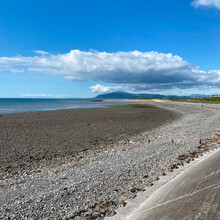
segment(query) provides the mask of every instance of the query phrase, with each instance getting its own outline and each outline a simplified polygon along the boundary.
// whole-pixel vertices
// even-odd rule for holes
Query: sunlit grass
[[[216,104],[220,103],[220,98],[191,98],[185,99],[175,98],[171,98],[168,100],[174,101],[187,102],[202,103],[211,103]]]
[[[180,102],[186,102],[201,103],[206,103],[219,104],[220,102],[220,98],[218,97],[214,98],[208,97],[210,98],[156,98],[159,99],[164,100],[168,100]],[[152,99],[156,99],[154,98],[134,98],[136,99],[147,100]]]
[[[156,108],[154,106],[142,104],[136,104],[132,105],[124,105],[110,106],[111,107],[127,108]]]

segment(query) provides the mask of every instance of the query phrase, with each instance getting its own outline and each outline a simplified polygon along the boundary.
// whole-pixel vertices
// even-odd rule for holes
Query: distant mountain
[[[119,92],[114,92],[102,94],[96,96],[95,99],[128,99],[141,97],[145,97],[150,98],[150,97],[155,98],[164,98],[164,96],[163,95],[147,94],[135,94],[124,92],[123,92],[117,91]]]
[[[93,99],[123,99],[140,98],[182,98],[199,97],[208,97],[210,96],[202,95],[197,95],[199,94],[188,96],[174,96],[176,95],[166,96],[158,94],[136,94],[124,92],[118,91],[116,92],[107,93],[98,95]]]
[[[197,98],[207,98],[211,96],[211,95],[197,94],[194,94],[190,95],[190,97]]]

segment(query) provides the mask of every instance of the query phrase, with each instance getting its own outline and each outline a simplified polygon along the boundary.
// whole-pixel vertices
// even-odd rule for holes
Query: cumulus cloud
[[[192,3],[193,6],[197,8],[198,7],[217,7],[215,8],[220,9],[220,0],[194,0]]]
[[[179,56],[170,53],[144,52],[135,51],[127,52],[118,52],[112,53],[93,51],[87,51],[73,50],[68,53],[55,55],[52,54],[38,55],[31,57],[18,56],[14,57],[0,57],[0,72],[4,71],[19,72],[25,72],[49,74],[63,77],[68,80],[81,81],[87,81],[87,80],[105,83],[112,83],[117,84],[138,90],[157,89],[188,88],[220,87],[220,70],[211,70],[207,72],[200,69],[199,66],[193,65],[184,60]],[[107,89],[96,86],[92,91],[102,91]]]
[[[118,86],[105,86],[98,84],[96,85],[90,87],[90,88],[93,93],[97,92],[100,93],[108,92],[110,91],[122,89],[122,87]]]

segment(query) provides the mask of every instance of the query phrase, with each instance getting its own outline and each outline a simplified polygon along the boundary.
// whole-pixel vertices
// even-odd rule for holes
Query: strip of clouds
[[[68,53],[55,55],[51,54],[38,55],[31,57],[18,56],[14,57],[0,57],[0,72],[8,71],[12,73],[16,72],[29,73],[39,73],[60,76],[68,80],[81,81],[94,81],[100,83],[110,83],[119,84],[128,88],[133,88],[137,90],[160,89],[166,90],[167,89],[178,88],[182,89],[193,88],[220,88],[220,70],[202,71],[199,66],[193,65],[184,60],[179,56],[170,53],[144,52],[135,51],[127,52],[118,52],[112,53],[93,51],[87,51],[73,50]],[[100,88],[94,88],[93,91],[101,91],[105,89],[98,87]]]
[[[220,9],[220,0],[194,0],[192,3],[193,6],[197,8],[200,7],[214,7],[218,9]]]
[[[105,86],[98,84],[96,85],[90,87],[90,88],[93,94],[94,93],[103,93],[111,91],[114,91],[122,89],[122,87],[118,86]]]
[[[22,94],[21,97],[50,97],[53,95],[49,94]]]
[[[39,50],[38,50],[33,51],[37,54],[42,55],[48,55],[49,53],[45,51]]]

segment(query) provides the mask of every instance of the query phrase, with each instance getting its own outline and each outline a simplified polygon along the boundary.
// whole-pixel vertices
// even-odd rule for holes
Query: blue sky
[[[111,0],[65,0],[61,1],[55,0],[19,0],[0,0],[0,97],[91,97],[103,92],[119,90],[138,92],[185,95],[193,93],[212,94],[220,92],[220,0],[156,0],[152,1],[144,0],[121,0],[115,1]]]

